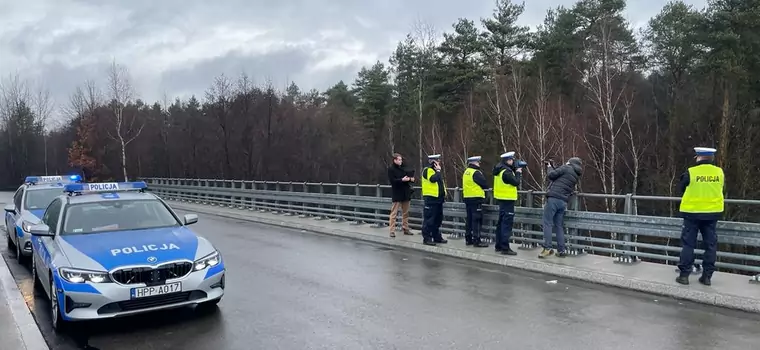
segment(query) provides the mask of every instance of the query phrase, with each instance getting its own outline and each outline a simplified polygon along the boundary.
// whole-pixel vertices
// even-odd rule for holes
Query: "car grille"
[[[117,270],[111,273],[112,280],[122,284],[135,284],[144,283],[147,285],[153,285],[162,284],[168,279],[174,279],[183,277],[190,273],[194,265],[189,262],[179,262],[177,263],[166,264],[155,268],[151,267],[142,267],[128,268]]]
[[[207,296],[206,292],[196,290],[169,294],[115,302],[107,304],[98,309],[98,314],[109,314],[121,312],[139,310],[181,303],[206,298]]]

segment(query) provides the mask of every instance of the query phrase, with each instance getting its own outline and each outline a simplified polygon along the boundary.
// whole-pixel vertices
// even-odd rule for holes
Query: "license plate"
[[[131,290],[131,298],[134,299],[167,294],[174,293],[182,291],[181,282],[176,282],[168,284],[155,286],[133,288]]]

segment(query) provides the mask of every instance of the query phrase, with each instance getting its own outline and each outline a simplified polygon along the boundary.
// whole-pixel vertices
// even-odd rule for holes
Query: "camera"
[[[529,165],[528,164],[526,161],[522,160],[516,160],[515,162],[515,166],[518,168],[525,168]]]

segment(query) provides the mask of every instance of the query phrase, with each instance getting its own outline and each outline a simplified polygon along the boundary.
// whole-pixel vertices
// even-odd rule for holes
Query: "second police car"
[[[208,240],[194,233],[185,226],[198,222],[197,214],[186,214],[181,218],[160,198],[143,190],[148,186],[143,182],[124,182],[120,183],[82,183],[65,185],[63,191],[67,193],[54,199],[43,214],[41,223],[30,227],[33,249],[32,270],[35,287],[41,287],[50,299],[53,326],[57,331],[69,321],[89,320],[116,317],[157,310],[192,305],[214,307],[223,296],[225,284],[225,267],[221,255]]]
[[[26,176],[24,183],[18,188],[13,197],[13,203],[6,205],[5,210],[5,219],[8,247],[15,250],[18,262],[23,262],[25,258],[31,255],[31,246],[29,228],[32,224],[37,224],[49,203],[56,197],[62,194],[64,184],[81,181],[81,177],[77,175],[59,175],[55,176]]]

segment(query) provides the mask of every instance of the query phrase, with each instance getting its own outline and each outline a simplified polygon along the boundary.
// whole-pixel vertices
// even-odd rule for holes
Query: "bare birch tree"
[[[47,148],[48,135],[50,124],[50,117],[52,112],[53,104],[49,90],[40,84],[36,90],[34,98],[34,113],[36,117],[36,121],[41,127],[42,131],[44,162],[44,169],[45,175],[48,175],[48,146]]]
[[[618,190],[617,177],[618,151],[617,146],[624,127],[624,115],[620,113],[619,107],[627,87],[630,76],[627,72],[631,48],[624,42],[626,38],[614,37],[619,33],[615,17],[607,15],[595,23],[596,35],[593,41],[589,40],[592,45],[586,49],[588,58],[586,71],[581,71],[584,76],[582,80],[587,92],[587,96],[595,108],[596,134],[587,133],[583,134],[584,140],[589,147],[592,161],[599,175],[604,193],[616,194]],[[605,200],[605,207],[608,212],[614,210],[617,204],[615,199]]]
[[[413,26],[413,42],[416,47],[417,53],[416,71],[417,79],[417,101],[418,127],[418,141],[420,168],[424,167],[423,131],[424,119],[424,110],[429,71],[431,67],[438,44],[438,39],[435,28],[431,23],[418,19]]]
[[[547,88],[542,69],[540,69],[538,75],[536,82],[536,93],[535,104],[530,112],[531,122],[530,127],[526,129],[527,147],[530,155],[536,160],[540,162],[549,159],[551,155],[555,153],[559,143],[554,131],[555,118],[551,118],[556,111],[552,110],[549,102],[550,94]],[[535,174],[529,171],[528,176],[534,184],[534,188],[538,188],[545,192],[546,188],[546,168],[539,165],[540,173],[538,179]]]
[[[133,102],[134,92],[129,73],[127,68],[118,64],[114,60],[109,70],[108,79],[108,87],[110,95],[115,126],[114,131],[108,130],[108,136],[119,144],[121,151],[121,162],[124,181],[128,181],[127,164],[127,156],[126,147],[140,135],[145,123],[141,118],[138,126],[133,124],[139,119],[133,115],[129,122],[126,120],[124,112],[127,105]]]

